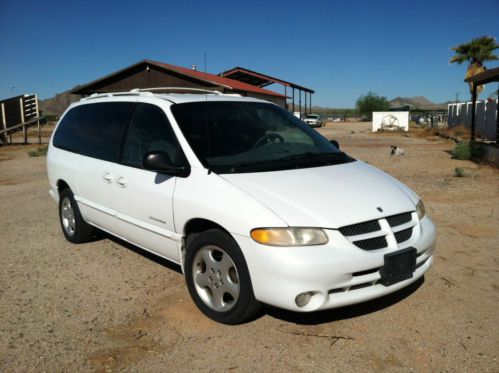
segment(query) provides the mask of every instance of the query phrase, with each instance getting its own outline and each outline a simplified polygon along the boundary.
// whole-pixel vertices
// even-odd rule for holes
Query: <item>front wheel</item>
[[[73,195],[70,189],[65,189],[60,193],[59,202],[59,214],[60,224],[65,237],[69,241],[73,243],[82,243],[90,241],[94,234],[94,228],[84,221]]]
[[[218,322],[226,324],[238,324],[254,318],[260,310],[261,306],[254,296],[250,277],[244,257],[238,245],[230,235],[219,229],[213,229],[198,235],[191,240],[188,239],[187,250],[185,262],[185,274],[187,286],[191,296],[198,307],[205,315]]]

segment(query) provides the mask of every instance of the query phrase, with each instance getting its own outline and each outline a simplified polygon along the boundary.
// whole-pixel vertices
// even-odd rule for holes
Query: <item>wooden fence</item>
[[[38,142],[41,143],[41,133],[39,111],[37,95],[35,94],[26,94],[19,96],[13,97],[0,101],[1,118],[0,129],[0,144],[6,145],[9,141],[12,143],[12,134],[18,131],[23,131],[24,139],[24,143],[28,143],[28,127],[36,125],[38,130]]]

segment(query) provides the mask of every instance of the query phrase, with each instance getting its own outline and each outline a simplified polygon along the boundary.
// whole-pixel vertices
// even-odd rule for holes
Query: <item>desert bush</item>
[[[471,146],[469,142],[459,142],[455,147],[452,152],[452,157],[456,159],[463,160],[475,159],[479,160],[483,154],[482,149],[480,145],[475,143],[471,144]]]
[[[456,159],[463,160],[469,160],[471,156],[471,152],[470,148],[469,143],[465,142],[461,142],[456,145],[452,152],[452,157]]]
[[[454,171],[454,176],[457,177],[465,177],[466,175],[464,169],[460,167],[456,167]]]
[[[30,151],[28,153],[29,157],[35,157],[46,156],[48,149],[48,147],[46,146],[42,147],[40,147],[36,150]]]

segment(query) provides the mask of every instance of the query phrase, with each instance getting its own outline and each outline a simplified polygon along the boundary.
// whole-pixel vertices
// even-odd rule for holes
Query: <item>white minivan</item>
[[[340,151],[337,142],[330,142],[286,110],[266,101],[217,93],[157,93],[135,90],[129,92],[93,95],[71,105],[59,121],[50,142],[47,161],[51,196],[58,202],[61,230],[70,242],[81,243],[91,239],[97,228],[181,265],[192,299],[203,313],[218,322],[236,324],[255,318],[263,303],[294,311],[309,312],[359,303],[391,293],[407,286],[423,276],[432,264],[436,235],[435,226],[427,215],[422,202],[414,192],[391,176]]]

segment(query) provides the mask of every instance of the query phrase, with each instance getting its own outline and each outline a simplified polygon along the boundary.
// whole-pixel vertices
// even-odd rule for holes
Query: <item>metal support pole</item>
[[[285,103],[285,109],[288,110],[287,99],[287,88],[288,87],[284,86],[284,91],[285,99],[284,97]]]
[[[300,116],[301,119],[302,115],[302,104],[301,100],[302,96],[302,92],[303,91],[299,90],[299,100]]]
[[[312,94],[310,91],[309,94],[310,100],[309,98],[310,111],[311,113],[312,101]]]
[[[295,89],[293,86],[292,91],[292,103],[293,115],[295,111]]]

